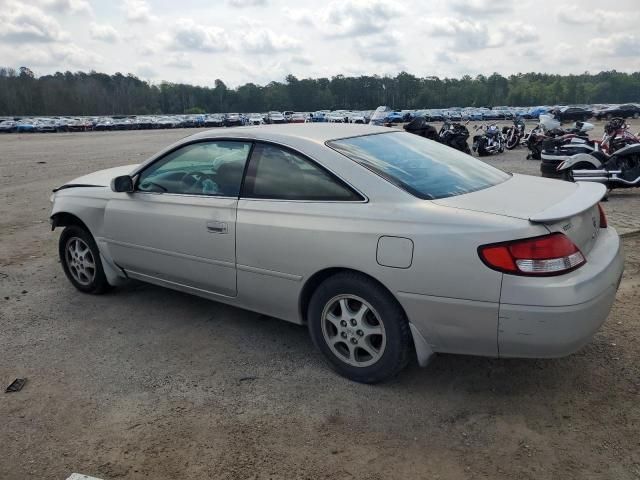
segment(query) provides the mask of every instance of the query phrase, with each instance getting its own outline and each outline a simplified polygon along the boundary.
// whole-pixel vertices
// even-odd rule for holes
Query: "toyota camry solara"
[[[445,146],[395,129],[357,125],[308,124],[249,127],[209,131],[187,137],[140,164],[99,171],[79,178],[57,189],[53,197],[52,225],[65,227],[59,239],[59,254],[66,276],[79,291],[98,294],[129,279],[154,283],[307,326],[315,344],[335,371],[358,382],[378,382],[397,374],[414,355],[422,366],[437,352],[503,357],[555,357],[568,355],[588,343],[610,312],[623,269],[621,243],[599,204],[606,188],[598,184],[572,183],[507,173]]]

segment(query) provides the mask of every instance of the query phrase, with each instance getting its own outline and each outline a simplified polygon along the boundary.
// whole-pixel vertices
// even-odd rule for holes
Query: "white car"
[[[261,125],[265,124],[263,116],[260,114],[250,114],[247,119],[247,124],[250,125]]]
[[[111,168],[80,177],[58,188],[53,196],[52,227],[65,226],[59,240],[59,255],[67,278],[81,292],[100,293],[131,278],[171,288],[308,326],[313,340],[334,370],[358,382],[378,382],[398,373],[414,354],[422,366],[437,352],[506,357],[558,357],[575,351],[589,341],[608,316],[624,268],[621,242],[598,203],[606,191],[603,185],[564,182],[503,172],[454,149],[399,130],[375,126],[306,123],[205,131],[178,141],[140,165]]]

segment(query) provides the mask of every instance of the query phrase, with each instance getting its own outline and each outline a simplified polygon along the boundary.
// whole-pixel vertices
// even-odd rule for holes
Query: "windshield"
[[[507,180],[510,175],[470,156],[454,149],[412,134],[401,131],[348,138],[327,142],[327,145],[374,172],[420,199],[439,199],[463,194],[487,188]]]

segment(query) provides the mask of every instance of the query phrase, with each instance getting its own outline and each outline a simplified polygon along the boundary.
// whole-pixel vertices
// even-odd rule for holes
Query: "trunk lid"
[[[550,232],[561,232],[568,236],[585,255],[590,251],[598,236],[600,216],[597,205],[607,191],[602,184],[583,182],[573,183],[538,177],[514,174],[509,180],[489,188],[467,194],[432,201],[443,206],[518,218],[544,225]]]

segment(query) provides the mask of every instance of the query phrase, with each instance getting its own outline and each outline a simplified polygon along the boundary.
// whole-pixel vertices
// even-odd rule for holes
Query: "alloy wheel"
[[[375,309],[363,299],[354,295],[338,295],[327,302],[323,310],[321,318],[322,324],[322,333],[327,344],[335,355],[344,362],[354,367],[365,367],[375,364],[384,354],[386,343],[386,335],[384,325]]]
[[[78,237],[70,237],[67,242],[65,248],[65,259],[70,273],[75,281],[84,286],[88,286],[94,281],[96,273],[96,266],[94,258],[90,248],[84,240]]]

